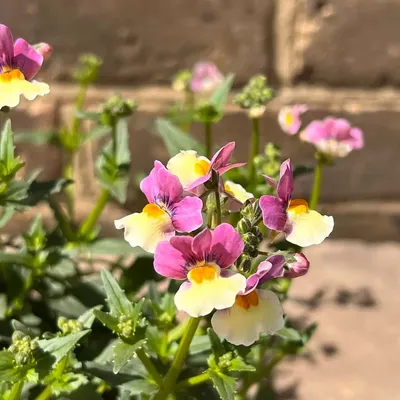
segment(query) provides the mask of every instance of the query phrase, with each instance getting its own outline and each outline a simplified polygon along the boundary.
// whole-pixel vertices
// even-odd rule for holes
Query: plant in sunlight
[[[273,369],[286,357],[303,353],[317,326],[297,326],[285,312],[292,280],[306,275],[310,267],[304,248],[322,243],[334,229],[334,218],[318,211],[322,167],[363,146],[362,132],[344,120],[328,118],[323,121],[315,121],[302,130],[301,116],[308,109],[304,106],[284,107],[278,120],[284,132],[314,145],[317,152],[314,187],[310,202],[294,197],[297,175],[313,172],[314,168],[294,165],[291,159],[282,159],[280,148],[271,143],[261,143],[262,118],[274,96],[265,76],[255,76],[234,98],[234,103],[244,110],[249,120],[248,160],[237,159],[234,141],[216,147],[215,125],[224,118],[224,108],[230,97],[234,74],[224,76],[213,63],[202,62],[175,75],[173,88],[184,97],[166,113],[171,119],[157,118],[152,126],[164,143],[170,159],[155,160],[152,168],[139,184],[147,204],[114,222],[118,239],[105,237],[98,225],[107,204],[112,201],[126,203],[131,175],[131,160],[128,121],[140,107],[136,101],[114,95],[93,110],[85,110],[87,91],[98,78],[102,62],[96,55],[83,55],[74,76],[78,89],[72,121],[54,132],[12,132],[12,107],[17,107],[21,93],[29,100],[48,92],[48,86],[31,80],[53,49],[46,42],[31,46],[21,39],[14,41],[8,28],[0,24],[0,105],[2,116],[9,118],[3,125],[0,143],[0,333],[0,397],[5,400],[28,399],[44,400],[49,399],[206,399],[274,399]],[[100,194],[83,221],[77,220],[73,176],[74,161],[82,145],[103,137],[94,165]],[[38,171],[21,173],[24,163],[13,150],[17,142],[53,143],[62,150],[64,162],[63,178],[53,181],[42,181]],[[36,215],[27,231],[19,235],[6,234],[8,223],[15,215],[34,208]],[[201,144],[188,133],[195,123],[204,134]],[[45,207],[51,209],[52,221],[44,220],[40,214]],[[42,89],[34,95],[26,94],[36,85]]]

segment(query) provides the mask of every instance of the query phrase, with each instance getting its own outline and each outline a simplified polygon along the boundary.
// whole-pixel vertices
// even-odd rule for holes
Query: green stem
[[[315,209],[318,205],[320,194],[322,179],[322,171],[324,163],[321,159],[318,159],[316,167],[314,173],[314,180],[312,192],[310,199],[309,204],[310,209]]]
[[[221,224],[222,218],[222,213],[221,206],[220,195],[218,190],[216,190],[215,195],[216,207],[215,214],[216,218],[214,228],[219,225]]]
[[[47,400],[51,398],[52,394],[52,390],[51,386],[47,386],[36,398],[36,400]]]
[[[14,384],[9,395],[8,399],[11,400],[19,400],[21,396],[21,394],[24,384],[24,380],[20,380],[20,381]]]
[[[208,381],[210,378],[208,372],[202,372],[204,373],[198,375],[179,382],[176,387],[176,390],[180,390],[197,385],[201,384]]]
[[[210,159],[212,154],[212,125],[210,122],[206,122],[205,124],[204,122],[205,135],[206,153],[206,157]]]
[[[66,159],[63,168],[63,178],[69,180],[73,180],[73,165],[75,152],[67,149],[66,154]],[[70,184],[65,187],[65,192],[67,199],[67,205],[69,214],[72,220],[74,213],[74,185]]]
[[[174,359],[170,368],[165,378],[163,386],[160,390],[156,395],[153,400],[163,400],[167,399],[168,395],[173,391],[177,379],[182,369],[188,353],[189,347],[191,343],[200,322],[201,318],[195,318],[191,317],[189,321],[185,332],[181,340]]]
[[[113,156],[116,161],[117,151],[117,136],[116,127],[116,123],[113,123],[111,133],[112,140]]]
[[[77,111],[82,109],[85,103],[88,86],[87,84],[81,84],[79,90],[78,94],[75,101],[75,108]],[[79,129],[80,125],[80,119],[76,116],[74,116],[72,126],[72,133],[74,134],[78,134]]]
[[[251,145],[248,162],[248,184],[252,184],[255,178],[255,171],[254,158],[258,155],[259,151],[260,132],[259,127],[259,118],[252,118],[252,138]]]
[[[80,231],[81,236],[85,236],[87,234],[92,230],[101,214],[108,201],[110,196],[110,192],[106,189],[103,189],[102,193],[100,195],[94,208],[88,216],[81,226]]]
[[[151,360],[147,355],[143,349],[139,349],[136,353],[138,357],[147,370],[159,387],[163,386],[163,380],[157,369]]]

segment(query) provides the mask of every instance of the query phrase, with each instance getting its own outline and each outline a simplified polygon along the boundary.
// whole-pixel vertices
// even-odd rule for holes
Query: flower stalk
[[[312,209],[316,209],[318,205],[319,201],[321,188],[322,180],[322,171],[324,163],[322,157],[318,157],[317,162],[317,164],[314,173],[314,179],[312,191],[309,203],[309,207]]]
[[[210,159],[211,158],[212,150],[212,126],[211,122],[205,122],[204,125],[205,139],[206,153],[206,157]]]
[[[255,167],[254,160],[257,155],[258,155],[259,151],[260,132],[259,127],[259,118],[252,118],[252,138],[250,151],[249,155],[248,166],[248,181],[250,185],[254,180],[255,178]]]

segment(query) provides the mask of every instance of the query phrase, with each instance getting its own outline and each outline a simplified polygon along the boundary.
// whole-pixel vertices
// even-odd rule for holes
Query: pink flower
[[[223,76],[214,63],[206,62],[198,62],[193,68],[191,84],[191,90],[194,92],[199,92],[210,91],[216,88],[223,80]]]
[[[288,106],[282,107],[279,113],[278,117],[278,121],[282,130],[289,135],[293,135],[297,134],[302,124],[301,115],[307,111],[308,107],[303,104],[298,104],[300,105]]]
[[[50,58],[51,55],[53,50],[51,45],[50,45],[47,43],[42,42],[34,46],[36,52],[43,56],[43,60],[45,61]]]
[[[280,173],[280,178],[277,183],[272,179],[267,177],[268,183],[276,187],[277,196],[264,195],[260,199],[259,204],[262,211],[264,225],[272,230],[284,233],[287,241],[297,245],[303,247],[319,244],[332,232],[334,224],[333,217],[319,214],[317,211],[309,209],[307,201],[303,199],[293,199],[293,168],[290,160],[288,159],[281,164]]]
[[[164,241],[158,244],[155,252],[154,267],[159,274],[172,279],[187,280],[181,286],[175,296],[175,303],[178,310],[184,311],[193,317],[208,315],[213,309],[224,309],[232,306],[238,293],[246,289],[246,279],[243,275],[227,270],[243,252],[244,245],[240,236],[230,224],[222,223],[213,231],[205,229],[194,237],[184,236],[178,236],[171,238],[169,242]]]
[[[32,80],[39,71],[43,62],[43,55],[39,54],[34,48],[23,39],[19,38],[14,42],[12,34],[7,26],[0,24],[0,109],[4,107],[14,107],[18,105],[22,94],[27,100],[33,100],[38,96],[42,96],[48,94],[50,90],[47,84]]]
[[[178,178],[167,170],[160,161],[155,161],[154,166],[148,177],[142,180],[140,188],[149,202],[143,209],[141,213],[135,213],[115,221],[115,225],[117,229],[125,228],[124,237],[132,247],[139,246],[149,252],[153,252],[159,242],[169,239],[174,236],[176,231],[181,232],[190,232],[200,227],[203,223],[202,212],[202,201],[196,197],[184,197],[184,192]]]
[[[364,148],[364,136],[362,131],[358,128],[352,127],[350,123],[347,120],[328,117],[321,121],[317,120],[310,123],[300,135],[301,139],[310,143],[314,144],[318,151],[332,157],[346,157],[352,150]]]

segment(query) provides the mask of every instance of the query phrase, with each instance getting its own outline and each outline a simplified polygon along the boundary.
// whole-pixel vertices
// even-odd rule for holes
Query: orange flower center
[[[248,309],[252,306],[258,306],[259,302],[259,298],[256,290],[253,290],[253,291],[246,295],[237,295],[235,299],[235,301],[236,305],[243,309],[247,310]]]
[[[3,68],[3,73],[0,74],[0,82],[2,83],[6,83],[10,82],[14,80],[24,80],[25,78],[23,74],[20,70],[16,69],[12,69],[6,66],[4,67]]]
[[[307,213],[308,211],[308,204],[306,200],[302,199],[294,199],[290,201],[288,210],[293,212],[297,214]]]
[[[217,272],[215,267],[211,265],[203,265],[205,266],[196,267],[190,270],[188,274],[188,277],[191,282],[194,282],[198,284],[201,284],[205,281],[209,281],[213,280],[216,276]]]
[[[143,209],[143,212],[147,214],[149,216],[147,217],[155,218],[159,218],[165,215],[165,211],[156,204],[152,203],[149,203],[151,204],[147,204]]]
[[[196,174],[202,176],[206,175],[209,169],[210,163],[206,160],[202,159],[198,159],[200,160],[197,160],[194,167],[195,171]]]

